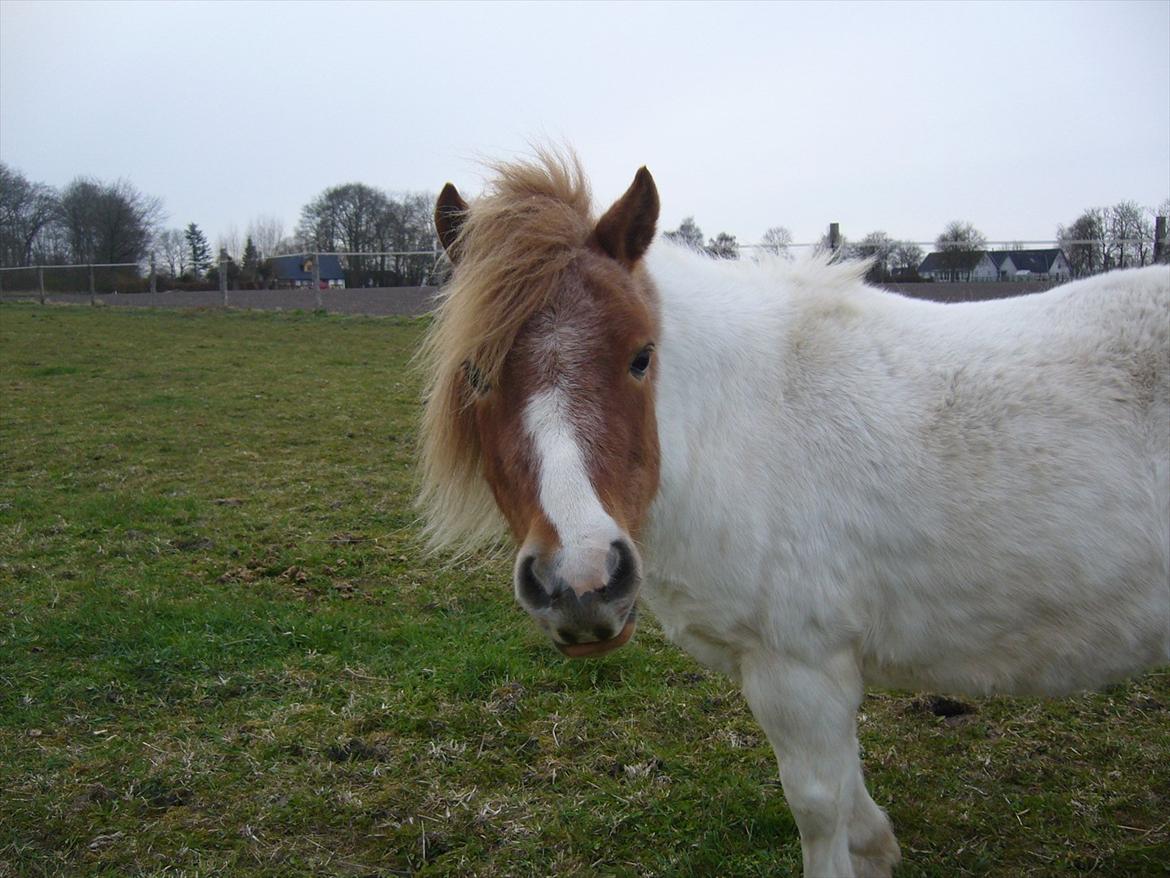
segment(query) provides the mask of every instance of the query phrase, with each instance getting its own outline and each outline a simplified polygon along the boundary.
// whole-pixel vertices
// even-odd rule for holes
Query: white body
[[[660,488],[643,533],[644,598],[673,642],[739,682],[776,751],[787,797],[801,831],[807,875],[887,874],[899,853],[885,817],[864,791],[853,718],[865,683],[971,693],[1061,693],[1098,685],[1170,660],[1170,270],[1163,267],[1109,274],[1036,295],[984,303],[945,305],[913,300],[863,286],[853,269],[813,263],[789,267],[715,261],[657,242],[645,260],[662,300],[655,403],[661,450]]]

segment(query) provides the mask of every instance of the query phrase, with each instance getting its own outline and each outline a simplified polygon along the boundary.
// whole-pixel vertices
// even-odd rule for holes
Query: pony
[[[798,825],[805,875],[888,876],[901,855],[889,819],[865,789],[855,718],[866,685],[970,693],[1061,694],[1104,684],[1168,661],[1170,647],[1170,269],[1163,266],[1115,272],[1019,298],[944,306],[866,287],[863,264],[718,260],[655,238],[660,196],[644,166],[622,196],[596,219],[587,178],[574,154],[543,151],[534,160],[499,163],[484,194],[469,205],[448,182],[436,202],[436,230],[454,267],[421,352],[427,381],[420,433],[420,500],[431,545],[466,552],[509,532],[516,543],[514,598],[564,655],[597,657],[629,642],[643,604],[656,616],[669,640],[737,682],[775,752],[785,798]]]

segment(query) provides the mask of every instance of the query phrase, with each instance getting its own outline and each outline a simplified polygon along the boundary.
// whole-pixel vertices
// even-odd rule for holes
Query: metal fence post
[[[94,265],[89,263],[88,267],[89,271],[90,301],[91,306],[96,304],[96,292],[94,272]]]
[[[152,294],[157,292],[157,280],[155,258],[152,253],[150,263],[150,291]]]
[[[1158,263],[1166,260],[1167,216],[1157,216],[1155,219],[1155,236],[1153,262]]]
[[[38,274],[39,300],[41,305],[45,305],[45,291],[43,270],[43,266],[38,266],[37,272]]]
[[[829,224],[829,247],[832,254],[836,255],[840,247],[840,240],[839,223],[834,222]]]
[[[223,299],[223,306],[228,307],[227,272],[227,261],[221,258],[218,265],[219,277],[219,284]]]

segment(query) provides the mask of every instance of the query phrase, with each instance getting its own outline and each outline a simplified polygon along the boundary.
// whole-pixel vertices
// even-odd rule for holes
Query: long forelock
[[[442,295],[419,357],[426,381],[425,404],[421,428],[421,507],[426,520],[425,534],[432,547],[469,551],[502,535],[503,522],[482,473],[482,453],[472,411],[473,396],[464,370],[474,367],[478,381],[489,386],[498,380],[505,360],[524,324],[547,303],[585,247],[593,226],[589,185],[574,153],[539,152],[532,163],[499,163],[490,166],[496,176],[486,193],[472,204],[452,249],[459,254],[458,265]]]

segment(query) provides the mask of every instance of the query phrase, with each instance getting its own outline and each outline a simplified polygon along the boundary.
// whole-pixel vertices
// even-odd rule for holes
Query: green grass
[[[0,322],[0,875],[709,875],[789,875],[799,867],[799,840],[777,784],[771,752],[734,688],[672,648],[648,619],[632,646],[594,662],[567,663],[547,644],[511,600],[507,558],[444,567],[420,555],[410,500],[418,389],[407,368],[423,328],[420,321],[204,311],[186,313],[2,305]],[[901,876],[1166,875],[1170,852],[1170,676],[1165,671],[1100,694],[1059,701],[983,699],[973,714],[943,720],[906,693],[873,693],[863,706],[861,734],[871,790],[889,808],[906,855]]]

